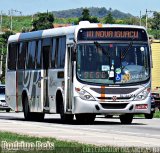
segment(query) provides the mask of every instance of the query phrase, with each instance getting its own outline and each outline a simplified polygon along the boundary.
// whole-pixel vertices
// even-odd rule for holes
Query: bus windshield
[[[150,62],[149,48],[147,44],[147,43],[134,42],[126,43],[98,43],[93,42],[95,43],[81,43],[77,45],[77,75],[78,79],[85,82],[103,84],[118,84],[137,83],[142,81],[146,81],[149,77],[150,73]]]

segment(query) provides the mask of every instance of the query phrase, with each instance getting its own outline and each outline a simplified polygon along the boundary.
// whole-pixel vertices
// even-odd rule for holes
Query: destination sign
[[[91,29],[80,29],[78,33],[78,40],[128,40],[143,41],[147,41],[147,35],[145,31],[141,29],[129,28],[91,28],[93,29],[89,28]]]

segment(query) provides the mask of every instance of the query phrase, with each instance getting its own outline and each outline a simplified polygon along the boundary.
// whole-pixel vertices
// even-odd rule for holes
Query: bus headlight
[[[82,89],[79,91],[78,92],[78,93],[81,99],[91,101],[95,101],[94,97],[86,91]]]
[[[138,101],[146,99],[149,93],[150,93],[150,89],[149,91],[150,88],[148,88],[144,90],[135,97],[134,101]]]

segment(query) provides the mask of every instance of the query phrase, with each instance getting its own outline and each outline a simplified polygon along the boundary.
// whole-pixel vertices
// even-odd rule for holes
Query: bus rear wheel
[[[36,113],[32,112],[34,113],[30,112],[30,111],[28,99],[26,96],[24,99],[23,106],[23,108],[25,120],[30,121],[40,121],[44,120],[44,115],[46,114],[42,113]]]
[[[31,116],[32,118],[30,111],[28,99],[29,98],[25,97],[23,103],[23,108],[25,120],[31,120]]]
[[[125,115],[120,115],[120,120],[122,124],[131,124],[133,119],[133,114],[123,114]]]
[[[76,119],[78,123],[83,124],[93,124],[96,116],[95,114],[76,114],[75,117],[76,115]]]
[[[6,112],[10,112],[12,110],[10,109],[6,109]]]

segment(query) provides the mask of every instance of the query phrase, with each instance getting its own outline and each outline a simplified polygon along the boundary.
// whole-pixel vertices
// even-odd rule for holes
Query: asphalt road
[[[119,118],[111,118],[113,119],[104,118],[104,116],[97,116],[94,125],[80,125],[74,120],[72,124],[63,124],[61,123],[59,115],[53,115],[53,114],[45,116],[45,120],[42,122],[33,122],[25,121],[24,118],[23,113],[19,113],[9,112],[11,113],[0,112],[0,131],[4,131],[17,132],[15,133],[30,135],[44,137],[53,137],[62,140],[77,141],[82,143],[93,144],[103,146],[109,145],[116,146],[120,146],[151,147],[156,147],[160,148],[160,119],[153,119],[135,118],[131,125],[121,125]]]

